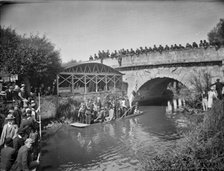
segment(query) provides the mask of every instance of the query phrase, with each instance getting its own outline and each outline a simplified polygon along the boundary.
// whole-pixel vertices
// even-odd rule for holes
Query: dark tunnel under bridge
[[[134,102],[138,101],[139,103],[139,105],[167,105],[167,101],[170,101],[174,99],[179,94],[182,89],[188,89],[182,83],[174,79],[165,77],[163,78],[157,78],[149,80],[142,85],[138,90],[134,99]]]

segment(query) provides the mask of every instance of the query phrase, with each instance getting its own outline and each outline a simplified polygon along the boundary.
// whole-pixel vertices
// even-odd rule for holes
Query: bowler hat
[[[18,129],[17,134],[22,135],[24,134],[24,131],[22,129]]]
[[[32,108],[33,107],[36,105],[33,101],[31,104]]]
[[[16,90],[20,90],[19,86],[17,85],[15,85],[14,89]]]

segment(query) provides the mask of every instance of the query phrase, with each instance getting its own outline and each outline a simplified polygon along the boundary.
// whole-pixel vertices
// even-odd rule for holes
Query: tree
[[[46,86],[50,86],[58,73],[61,71],[61,61],[59,51],[55,50],[54,46],[45,36],[41,37],[37,35],[32,35],[28,37],[17,35],[14,29],[8,28],[4,28],[0,27],[1,38],[0,45],[1,63],[1,67],[4,71],[15,74],[18,74],[28,86],[28,92],[30,89],[30,85],[37,88],[40,84],[44,84]]]
[[[214,44],[215,42],[215,44],[224,45],[224,19],[220,19],[219,23],[208,33],[208,38],[210,43]]]
[[[62,63],[62,67],[67,68],[65,67],[70,67],[77,64],[81,62],[82,61],[77,61],[73,59],[65,63]]]
[[[205,70],[203,70],[197,74],[192,76],[191,80],[189,80],[193,87],[193,93],[191,92],[187,92],[190,93],[185,95],[186,98],[185,98],[189,105],[194,108],[201,107],[201,100],[203,91],[207,92],[209,91],[212,79],[211,73],[210,73]]]
[[[10,58],[16,58],[17,51],[18,47],[21,42],[21,37],[16,34],[15,30],[14,30],[10,28],[3,28],[0,26],[0,61],[0,70],[7,73],[8,67],[10,64],[8,60]]]

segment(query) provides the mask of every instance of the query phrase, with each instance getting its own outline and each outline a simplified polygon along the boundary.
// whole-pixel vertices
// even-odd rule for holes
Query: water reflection
[[[101,124],[101,123],[93,125],[87,128],[76,128],[64,125],[54,134],[48,135],[48,138],[44,142],[42,150],[43,151],[41,159],[41,170],[116,170],[145,170],[145,166],[148,162],[153,154],[163,145],[174,145],[172,141],[167,142],[165,137],[170,136],[176,133],[175,122],[165,116],[166,107],[143,107],[140,109],[146,112],[142,116],[119,120]]]

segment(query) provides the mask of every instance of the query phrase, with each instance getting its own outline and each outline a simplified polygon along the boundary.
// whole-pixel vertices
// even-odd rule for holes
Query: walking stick
[[[39,128],[40,140],[42,136],[41,129],[41,120],[40,107],[40,93],[38,93],[39,105]]]

